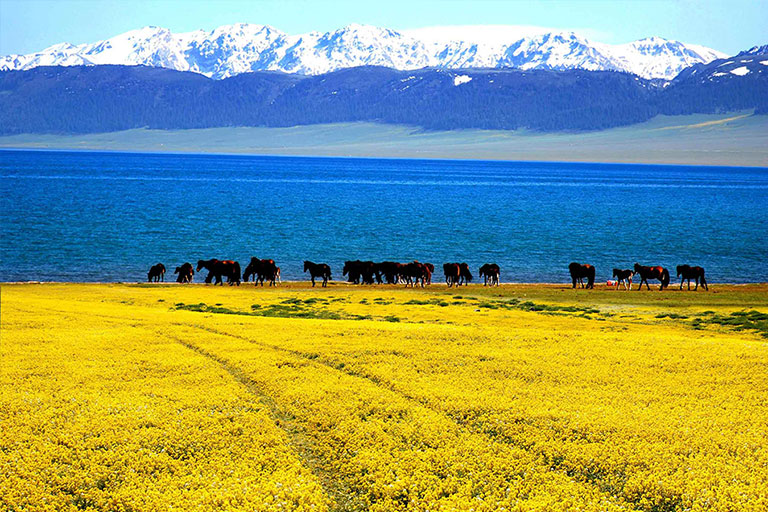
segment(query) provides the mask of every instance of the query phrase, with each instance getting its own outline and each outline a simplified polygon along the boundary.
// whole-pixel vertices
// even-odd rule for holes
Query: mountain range
[[[643,78],[671,80],[684,69],[696,64],[706,64],[727,55],[709,48],[653,36],[626,44],[612,45],[592,41],[574,32],[514,26],[436,27],[404,31],[354,24],[333,31],[289,35],[267,25],[235,24],[218,27],[213,30],[176,33],[164,28],[146,27],[93,43],[77,45],[61,43],[32,54],[0,56],[0,70],[27,70],[40,66],[139,65],[198,73],[217,80],[255,71],[277,71],[307,75],[317,75],[359,66],[382,66],[399,70],[412,70],[424,68],[456,69],[477,68],[536,70],[564,70],[617,71],[631,73]]]
[[[39,67],[23,71],[0,71],[0,134],[43,133],[89,133],[117,131],[137,128],[180,129],[244,126],[282,127],[328,123],[365,122],[406,125],[432,130],[453,130],[466,128],[549,131],[598,130],[642,122],[660,114],[675,115],[745,111],[768,115],[768,54],[745,54],[685,68],[673,81],[649,80],[628,73],[612,71],[491,69],[487,68],[398,70],[379,66],[362,66],[316,75],[291,74],[267,71],[245,73],[217,81],[200,74],[153,67],[108,65]]]

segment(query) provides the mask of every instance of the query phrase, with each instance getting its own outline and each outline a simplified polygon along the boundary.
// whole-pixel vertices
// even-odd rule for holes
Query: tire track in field
[[[339,512],[367,510],[367,506],[362,501],[355,499],[357,495],[347,483],[336,474],[328,468],[324,458],[314,446],[314,442],[306,434],[304,428],[296,424],[292,415],[282,410],[270,396],[266,394],[256,381],[251,378],[242,370],[224,358],[171,334],[160,331],[156,331],[159,336],[172,340],[215,363],[224,370],[267,408],[275,424],[286,433],[288,443],[300,459],[313,474],[328,496],[333,502],[332,509]],[[183,327],[199,327],[194,325],[173,323]]]
[[[363,379],[406,400],[424,407],[454,423],[459,429],[471,434],[481,436],[491,443],[501,443],[521,448],[539,456],[556,471],[560,471],[565,464],[552,462],[552,457],[543,450],[533,448],[531,444],[504,434],[488,431],[470,421],[458,418],[437,407],[425,398],[413,395],[399,389],[393,384],[376,376],[360,370],[350,368],[342,361],[334,361],[316,353],[309,353],[274,345],[210,327],[194,324],[186,324],[174,323],[174,325],[194,328],[218,335],[236,339],[268,349],[284,352],[303,359],[311,363],[324,366],[338,372],[354,378]],[[583,474],[569,471],[561,471],[565,476],[577,482],[590,485],[609,499],[628,506],[631,510],[640,510],[635,503],[626,502],[621,495],[612,493],[603,488],[600,481]],[[237,372],[242,371],[234,367]],[[212,354],[214,358],[219,357]]]

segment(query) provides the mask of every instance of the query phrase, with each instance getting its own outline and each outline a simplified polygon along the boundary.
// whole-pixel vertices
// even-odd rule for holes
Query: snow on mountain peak
[[[401,31],[355,23],[327,33],[312,32],[296,35],[288,35],[268,25],[238,23],[213,29],[174,34],[168,29],[150,26],[127,32],[103,41],[75,46],[67,43],[59,43],[34,54],[0,57],[0,70],[27,69],[42,65],[82,65],[105,64],[145,65],[197,72],[216,79],[220,79],[246,72],[264,70],[316,74],[362,65],[381,65],[398,69],[488,67],[609,70],[630,72],[646,78],[671,79],[691,64],[706,63],[725,56],[711,49],[654,36],[625,44],[615,45],[593,42],[572,31],[513,25],[431,27]]]

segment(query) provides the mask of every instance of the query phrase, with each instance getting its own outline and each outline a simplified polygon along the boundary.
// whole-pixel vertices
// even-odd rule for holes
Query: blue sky
[[[234,0],[218,2],[191,0],[0,0],[0,54],[29,53],[59,42],[82,43],[105,39],[123,32],[148,25],[162,26],[177,32],[214,28],[220,25],[244,22],[270,25],[291,34],[313,30],[326,31],[352,23],[372,24],[397,29],[406,29],[438,25],[501,24],[530,25],[576,30],[595,40],[608,43],[622,43],[653,35],[711,47],[727,53],[734,53],[757,44],[768,44],[768,0],[542,0],[538,1],[506,0],[463,0],[422,1],[416,0],[348,1]]]

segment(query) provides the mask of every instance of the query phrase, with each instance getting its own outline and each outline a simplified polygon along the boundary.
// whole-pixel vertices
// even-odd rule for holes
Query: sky
[[[199,0],[0,0],[0,55],[30,53],[60,42],[76,44],[93,42],[148,25],[164,27],[174,32],[185,32],[200,29],[210,30],[221,25],[240,23],[266,24],[290,34],[337,29],[351,23],[369,24],[400,30],[432,26],[497,24],[525,25],[574,30],[595,41],[616,44],[651,36],[657,36],[705,46],[730,54],[768,42],[768,0],[439,0],[322,1],[284,0],[221,0],[216,2]]]

